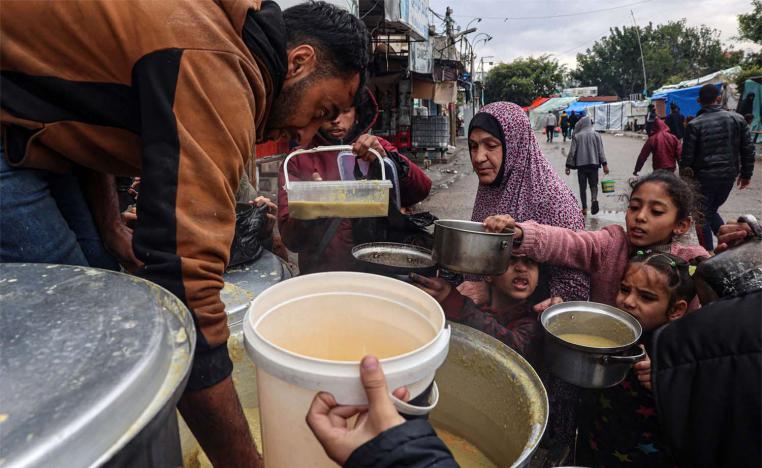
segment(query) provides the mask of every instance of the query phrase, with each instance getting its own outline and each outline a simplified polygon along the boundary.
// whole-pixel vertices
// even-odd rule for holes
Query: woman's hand
[[[490,288],[486,281],[465,281],[455,288],[464,296],[472,300],[477,305],[487,304],[490,300]]]
[[[514,240],[520,240],[523,235],[521,228],[517,226],[516,221],[509,215],[493,215],[485,219],[483,223],[487,232],[499,233],[503,232],[507,229],[510,229],[514,231]]]
[[[268,209],[266,226],[265,226],[267,235],[262,237],[267,237],[271,235],[277,219],[278,208],[276,204],[272,202],[269,198],[260,196],[252,200],[249,201],[249,204],[259,207],[263,205],[267,205]]]
[[[356,153],[359,158],[367,162],[371,162],[377,158],[369,149],[372,149],[378,152],[381,157],[386,157],[386,152],[376,136],[365,134],[359,137],[352,146],[353,148],[353,152]]]
[[[651,362],[650,358],[646,352],[644,359],[635,363],[633,366],[638,380],[642,386],[648,390],[652,390],[651,369]],[[640,345],[641,348],[645,351],[644,345]]]
[[[554,296],[543,301],[533,306],[533,311],[538,314],[540,314],[553,305],[559,304],[564,302],[562,298],[558,296]]]
[[[441,278],[430,278],[411,272],[410,277],[414,284],[417,287],[433,297],[437,302],[442,303],[449,295],[453,287],[448,282]]]
[[[360,378],[368,399],[368,406],[339,406],[331,394],[323,392],[316,394],[306,418],[306,422],[329,457],[339,465],[343,465],[354,451],[383,432],[406,422],[397,411],[388,395],[387,383],[378,359],[372,356],[366,356],[362,361],[360,367]],[[404,400],[408,396],[406,389],[398,389],[393,393],[396,397]],[[349,420],[359,414],[354,427],[350,428]]]

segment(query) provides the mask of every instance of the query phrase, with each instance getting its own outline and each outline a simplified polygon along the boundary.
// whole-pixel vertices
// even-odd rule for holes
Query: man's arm
[[[638,157],[635,168],[633,173],[636,175],[640,172],[648,157],[652,151],[651,143],[649,138],[644,144]]]

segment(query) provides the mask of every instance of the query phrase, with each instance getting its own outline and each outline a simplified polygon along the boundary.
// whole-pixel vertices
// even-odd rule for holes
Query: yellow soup
[[[612,348],[622,346],[622,344],[612,339],[595,335],[575,333],[567,333],[563,334],[559,334],[558,337],[567,342],[578,345],[595,348]]]
[[[384,202],[379,202],[365,201],[357,202],[337,201],[333,202],[303,201],[289,201],[289,215],[296,219],[310,220],[314,219],[331,217],[342,218],[377,217],[388,216],[388,204]]]

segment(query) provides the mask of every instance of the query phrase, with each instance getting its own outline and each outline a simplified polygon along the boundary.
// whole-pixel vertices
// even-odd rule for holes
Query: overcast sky
[[[634,24],[629,10],[632,10],[639,25],[664,23],[670,20],[686,19],[688,25],[693,26],[704,24],[719,30],[724,44],[734,44],[736,49],[757,48],[752,44],[739,42],[733,37],[738,35],[736,15],[752,11],[751,2],[747,0],[521,0],[430,0],[430,8],[443,15],[448,5],[454,10],[454,20],[464,29],[475,17],[483,17],[482,22],[472,22],[471,27],[477,27],[478,31],[468,37],[474,38],[476,34],[483,32],[494,36],[491,41],[484,44],[477,38],[477,70],[479,57],[494,55],[498,60],[509,61],[517,57],[549,53],[572,69],[576,64],[576,53],[582,53],[598,39],[608,34],[609,27]],[[511,19],[506,22],[502,18],[507,17],[543,17],[540,19]],[[439,33],[444,29],[441,20],[433,18]]]

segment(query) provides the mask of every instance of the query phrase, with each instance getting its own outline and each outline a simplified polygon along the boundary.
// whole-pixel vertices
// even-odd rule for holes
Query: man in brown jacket
[[[2,146],[0,173],[4,181],[26,171],[55,176],[76,169],[89,173],[84,192],[89,194],[95,219],[116,214],[113,175],[142,176],[137,221],[131,245],[140,264],[137,275],[160,284],[183,300],[192,311],[198,331],[194,364],[179,409],[215,466],[257,466],[259,459],[230,378],[232,364],[227,352],[228,327],[220,293],[223,273],[234,233],[236,189],[247,162],[254,157],[255,142],[286,137],[307,144],[321,124],[351,106],[368,62],[367,32],[361,21],[345,11],[322,2],[302,4],[282,12],[275,2],[255,0],[69,1],[6,1],[2,4],[0,55]],[[5,183],[0,188],[3,246],[0,261],[44,261],[26,253],[22,239],[8,238],[25,206],[20,192],[7,193]],[[122,236],[123,259],[132,255],[129,236]]]

